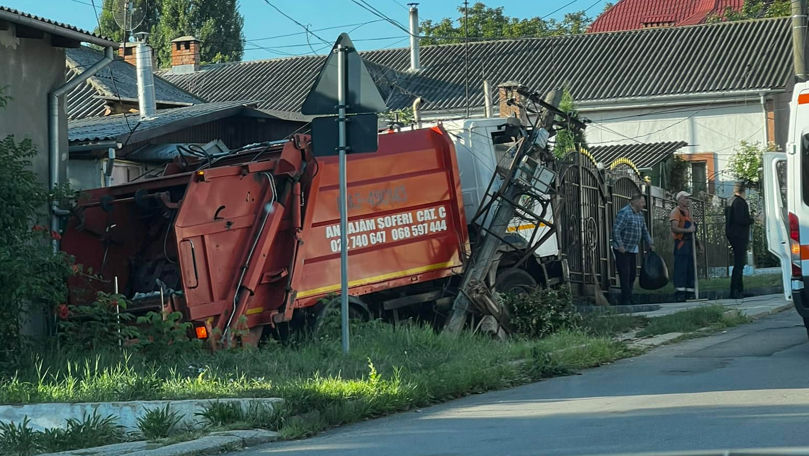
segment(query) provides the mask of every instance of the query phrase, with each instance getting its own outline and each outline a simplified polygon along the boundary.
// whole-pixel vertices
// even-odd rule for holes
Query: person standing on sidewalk
[[[727,210],[726,217],[726,235],[733,252],[733,267],[730,285],[730,297],[733,299],[741,299],[743,296],[743,270],[746,263],[746,257],[751,225],[754,222],[750,214],[748,205],[745,199],[745,193],[746,189],[743,183],[737,183],[734,188],[734,196]]]
[[[654,244],[647,229],[643,213],[646,204],[644,196],[637,192],[631,197],[630,202],[617,213],[613,228],[612,245],[615,257],[616,266],[619,276],[621,287],[621,305],[632,305],[632,293],[637,271],[637,255],[641,238],[645,240],[650,250],[654,250]]]
[[[696,225],[692,218],[690,208],[690,193],[681,191],[676,194],[675,198],[677,205],[670,214],[671,229],[674,240],[674,260],[673,281],[676,301],[683,302],[690,298],[695,297],[695,273],[694,254]]]

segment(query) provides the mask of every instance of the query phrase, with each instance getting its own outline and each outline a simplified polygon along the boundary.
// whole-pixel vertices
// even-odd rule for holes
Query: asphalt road
[[[791,447],[809,447],[809,346],[806,332],[793,309],[720,334],[657,348],[648,354],[570,376],[552,379],[512,389],[473,396],[432,407],[331,430],[313,438],[291,442],[279,442],[235,453],[242,455],[443,455],[582,455],[722,449]]]

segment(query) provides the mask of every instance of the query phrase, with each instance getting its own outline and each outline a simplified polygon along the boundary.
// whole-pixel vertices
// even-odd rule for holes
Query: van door
[[[768,250],[780,260],[785,299],[792,300],[791,285],[791,258],[788,229],[786,199],[786,175],[787,159],[785,153],[768,152],[763,155],[763,175],[765,210],[765,219]]]

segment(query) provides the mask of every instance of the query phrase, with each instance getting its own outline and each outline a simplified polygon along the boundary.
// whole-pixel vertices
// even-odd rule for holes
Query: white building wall
[[[648,143],[670,141],[686,141],[689,145],[678,152],[687,154],[716,153],[715,173],[716,193],[724,197],[732,193],[732,178],[727,171],[728,161],[741,141],[764,144],[766,140],[766,128],[764,111],[759,98],[748,102],[645,108],[631,108],[608,110],[580,108],[581,115],[591,120],[585,132],[588,146],[595,146],[617,144]]]

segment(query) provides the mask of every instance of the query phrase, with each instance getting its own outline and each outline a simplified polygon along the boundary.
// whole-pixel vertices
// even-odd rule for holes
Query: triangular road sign
[[[338,89],[337,85],[338,73],[338,58],[336,50],[340,44],[347,49],[346,54],[346,84],[347,106],[346,113],[374,113],[387,111],[387,107],[354,46],[346,33],[341,33],[335,43],[313,86],[302,105],[301,113],[305,115],[331,115],[337,113],[337,107]]]

